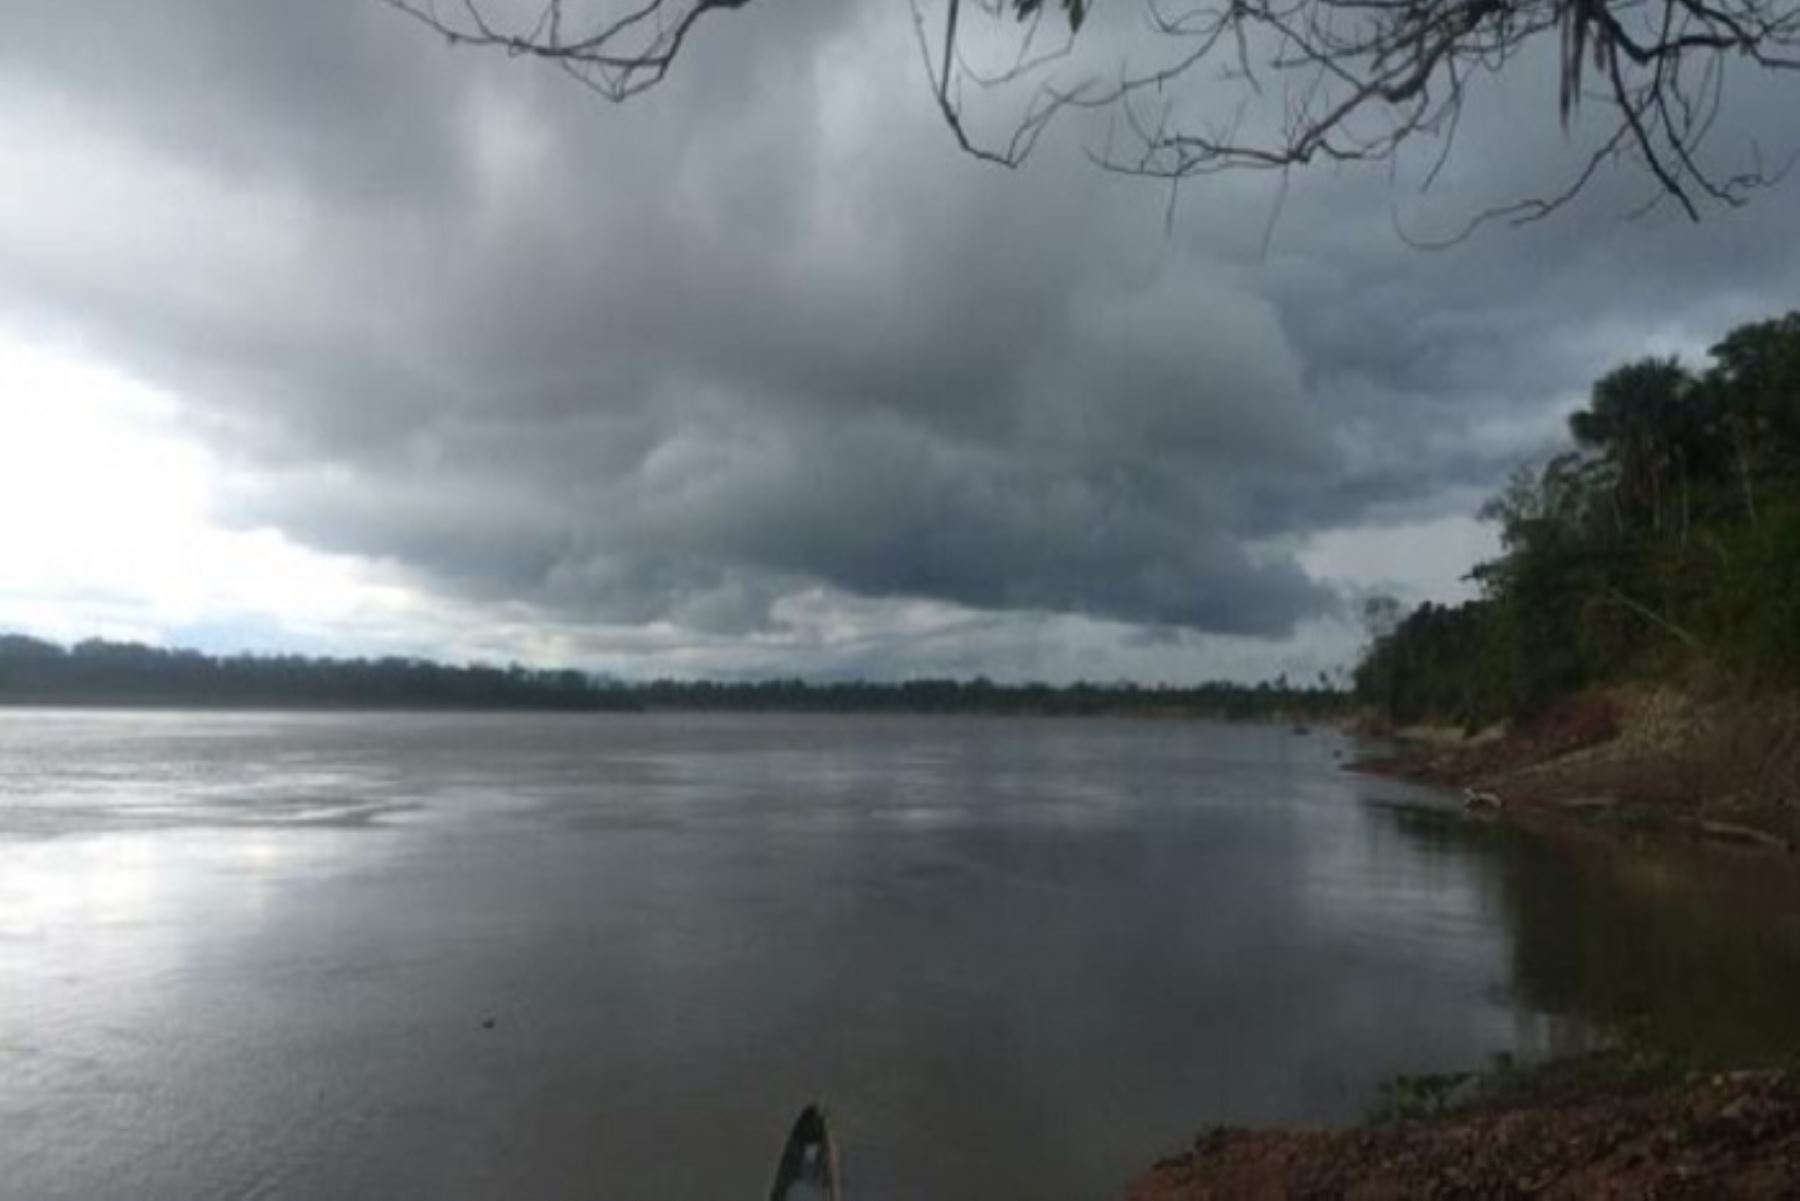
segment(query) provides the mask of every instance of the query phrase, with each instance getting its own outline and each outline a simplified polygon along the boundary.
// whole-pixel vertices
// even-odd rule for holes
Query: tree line
[[[583,672],[479,665],[451,666],[413,658],[337,659],[288,654],[213,656],[186,649],[168,649],[129,642],[90,639],[69,647],[19,635],[0,635],[0,704],[156,705],[225,707],[438,708],[606,710],[634,707],[615,689],[603,687]]]
[[[1351,697],[1324,676],[1309,684],[1292,683],[1285,675],[1253,685],[1216,681],[1187,686],[1079,682],[1063,685],[1040,683],[1003,684],[979,676],[972,679],[929,678],[897,682],[845,681],[811,682],[798,678],[737,682],[659,680],[629,687],[631,692],[646,708],[679,710],[984,714],[999,715],[1091,716],[1119,715],[1204,717],[1225,720],[1322,720],[1348,713]]]
[[[1353,675],[1358,697],[1398,721],[1441,720],[1473,725],[1531,714],[1583,688],[1633,679],[1682,682],[1696,677],[1752,691],[1800,686],[1800,312],[1732,329],[1698,370],[1673,357],[1645,358],[1618,366],[1595,383],[1585,406],[1569,418],[1570,447],[1539,466],[1520,469],[1481,513],[1499,526],[1501,554],[1473,571],[1480,595],[1460,605],[1424,604],[1375,639]]]
[[[212,656],[196,651],[94,639],[68,647],[21,635],[0,635],[0,704],[433,709],[528,709],[590,711],[723,711],[1200,716],[1231,720],[1323,720],[1346,712],[1350,695],[1323,676],[1309,683],[1291,683],[1285,675],[1253,686],[1219,681],[1180,687],[1126,683],[1002,684],[984,678],[820,682],[794,678],[745,681],[657,680],[633,683],[577,671],[479,665],[451,666],[414,658],[340,659],[287,654]]]

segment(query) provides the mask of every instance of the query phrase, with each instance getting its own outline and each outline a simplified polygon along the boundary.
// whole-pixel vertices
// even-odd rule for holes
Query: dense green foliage
[[[1711,363],[1696,372],[1675,359],[1646,359],[1619,367],[1595,383],[1587,406],[1569,418],[1574,446],[1536,469],[1522,469],[1482,513],[1500,525],[1502,554],[1474,571],[1482,595],[1458,606],[1423,605],[1374,642],[1356,673],[1357,694],[1398,721],[1443,720],[1470,724],[1529,714],[1582,687],[1633,678],[1670,679],[1696,669],[1748,688],[1800,684],[1800,313],[1737,328],[1709,352]]]
[[[1005,685],[985,680],[924,679],[901,682],[812,682],[796,679],[732,682],[663,680],[628,684],[576,672],[478,666],[452,667],[415,659],[342,660],[291,655],[214,657],[195,652],[91,639],[68,649],[30,637],[0,635],[0,704],[164,705],[318,707],[948,713],[1064,715],[1133,714],[1206,716],[1224,719],[1322,719],[1344,713],[1350,697],[1322,676],[1316,684],[1292,685],[1285,677],[1253,686],[1218,682],[1178,688],[1129,684]]]

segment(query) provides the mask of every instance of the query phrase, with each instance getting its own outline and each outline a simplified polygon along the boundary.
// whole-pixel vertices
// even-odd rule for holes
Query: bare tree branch
[[[1470,90],[1510,69],[1524,49],[1547,39],[1558,55],[1557,109],[1566,128],[1582,123],[1598,147],[1560,191],[1483,210],[1453,240],[1491,221],[1539,221],[1569,203],[1605,168],[1635,168],[1690,218],[1699,219],[1704,205],[1736,206],[1787,172],[1766,173],[1758,150],[1744,169],[1723,171],[1700,152],[1717,125],[1729,64],[1765,72],[1800,72],[1800,0],[1141,0],[1145,25],[1135,33],[1116,20],[1103,31],[1088,24],[1095,0],[1060,0],[1065,36],[1045,38],[1045,0],[909,0],[920,58],[939,113],[963,151],[1009,168],[1026,160],[1049,125],[1068,112],[1111,110],[1106,137],[1088,156],[1106,170],[1169,181],[1230,169],[1289,170],[1314,162],[1392,162],[1412,142],[1436,143],[1421,188],[1430,189],[1452,154]],[[608,100],[623,101],[663,81],[702,18],[749,6],[752,0],[458,0],[379,0],[457,44],[550,61]],[[964,91],[994,98],[1022,93],[994,138],[970,128]],[[495,14],[512,3],[510,23]]]

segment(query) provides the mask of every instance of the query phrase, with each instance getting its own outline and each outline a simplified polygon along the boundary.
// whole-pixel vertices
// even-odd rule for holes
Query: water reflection
[[[0,1149],[9,1187],[31,1197],[360,1196],[705,1197],[744,1194],[761,1182],[799,1102],[821,1095],[833,1104],[856,1197],[1100,1197],[1206,1122],[1354,1119],[1387,1074],[1467,1066],[1498,1050],[1540,1052],[1644,1005],[1709,1029],[1771,1030],[1796,957],[1765,913],[1731,932],[1682,903],[1607,878],[1558,851],[1464,822],[1441,797],[1339,772],[1333,736],[1171,723],[763,718],[565,718],[0,715]]]
[[[1472,820],[1442,806],[1380,805],[1397,830],[1429,858],[1473,865],[1472,880],[1495,907],[1505,934],[1512,986],[1523,1007],[1576,1020],[1609,1037],[1622,1035],[1714,1057],[1767,1062],[1800,1052],[1800,1024],[1792,1019],[1800,991],[1800,880],[1786,862],[1737,858],[1730,852],[1699,853],[1679,846],[1633,848],[1589,838],[1544,838],[1506,823]]]
[[[7,856],[4,876],[0,876],[0,936],[20,938],[44,935],[66,925],[116,924],[143,919],[153,907],[157,882],[159,849],[154,843],[128,838],[98,838],[83,844],[72,856],[44,846],[17,848]]]

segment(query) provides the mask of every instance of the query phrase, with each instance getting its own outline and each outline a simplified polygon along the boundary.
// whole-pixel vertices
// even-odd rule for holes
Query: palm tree
[[[1619,500],[1627,509],[1649,510],[1653,530],[1662,530],[1664,487],[1673,477],[1679,484],[1685,503],[1688,475],[1695,461],[1707,457],[1701,407],[1694,402],[1694,379],[1676,357],[1643,359],[1616,369],[1595,383],[1588,408],[1570,415],[1570,430],[1578,444],[1601,455],[1616,468]]]

